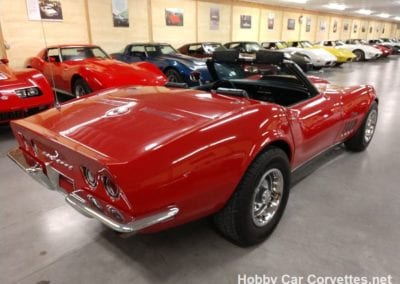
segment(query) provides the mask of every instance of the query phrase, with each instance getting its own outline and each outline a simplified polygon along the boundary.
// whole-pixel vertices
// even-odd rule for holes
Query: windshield
[[[218,49],[219,50],[225,50],[225,48],[219,43],[207,43],[209,44],[204,44],[204,49],[206,53],[212,53],[216,50]]]
[[[163,55],[174,54],[178,53],[172,46],[168,45],[154,45],[150,46],[146,46],[145,49],[148,55],[154,56]]]
[[[279,49],[287,48],[289,46],[284,42],[277,42],[276,45]]]
[[[341,46],[345,44],[343,41],[337,41],[335,42],[336,46]]]
[[[277,65],[273,64],[262,64],[244,63],[240,64],[236,63],[214,63],[214,67],[217,74],[219,80],[242,79],[258,79],[262,77],[275,78],[274,80],[279,77],[290,77],[297,80],[293,72],[286,67],[286,65],[282,64]]]
[[[301,45],[305,48],[313,47],[313,45],[308,41],[303,41],[302,40]]]
[[[254,52],[259,51],[261,47],[260,46],[258,43],[246,43],[245,48],[247,53],[248,52]]]
[[[73,61],[86,59],[89,58],[96,58],[107,59],[110,57],[99,47],[95,47],[89,46],[91,47],[74,47],[62,48],[61,51],[61,56],[63,61],[68,61],[73,60]]]

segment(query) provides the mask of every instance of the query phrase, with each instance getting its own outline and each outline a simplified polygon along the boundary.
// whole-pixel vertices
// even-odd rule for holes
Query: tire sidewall
[[[290,185],[290,176],[289,163],[283,151],[280,151],[269,157],[268,152],[264,153],[260,158],[262,158],[261,165],[257,171],[257,173],[250,181],[246,180],[240,185],[244,191],[242,205],[239,209],[239,216],[243,216],[238,223],[238,225],[245,234],[241,237],[247,239],[248,242],[255,243],[263,241],[274,229],[282,216],[288,200]],[[282,173],[284,181],[282,196],[279,206],[272,219],[265,225],[261,227],[255,225],[253,218],[253,201],[255,190],[265,172],[272,168],[276,168]]]

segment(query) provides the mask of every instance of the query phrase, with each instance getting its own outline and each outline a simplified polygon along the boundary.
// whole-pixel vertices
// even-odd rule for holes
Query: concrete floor
[[[400,153],[399,140],[400,102],[398,73],[400,69],[400,55],[390,59],[364,63],[353,63],[317,74],[341,85],[372,83],[380,96],[380,114],[378,128],[372,143],[366,152],[355,154],[338,147],[320,158],[296,176],[297,183],[293,187],[285,215],[274,234],[264,243],[256,247],[244,249],[234,246],[215,233],[204,220],[152,235],[139,235],[126,239],[122,239],[96,221],[84,217],[65,204],[61,195],[48,191],[32,180],[14,165],[6,156],[7,150],[16,144],[8,127],[0,127],[0,283],[233,283],[237,283],[238,274],[261,274],[280,277],[286,274],[293,276],[305,276],[312,274],[319,276],[392,276],[396,284],[399,280],[400,254]]]

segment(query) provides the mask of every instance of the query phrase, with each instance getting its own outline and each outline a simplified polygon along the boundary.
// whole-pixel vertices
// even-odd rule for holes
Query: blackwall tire
[[[169,82],[183,83],[184,81],[182,77],[176,70],[172,69],[169,69],[165,71],[165,74]]]
[[[79,79],[76,79],[73,85],[73,95],[78,98],[86,95],[92,92],[92,91],[87,82],[82,78],[77,78]]]
[[[221,211],[214,215],[213,220],[217,230],[225,237],[240,246],[246,247],[257,244],[265,240],[273,231],[279,222],[286,206],[289,195],[290,183],[290,170],[288,158],[284,151],[275,147],[270,147],[256,158],[249,167],[235,191],[225,206]]]
[[[352,52],[356,55],[356,58],[354,60],[358,62],[365,61],[365,53],[361,50],[356,50]]]
[[[374,135],[378,118],[378,105],[375,101],[371,106],[363,122],[355,134],[355,135],[345,142],[345,145],[349,150],[358,152],[366,149],[370,143]]]

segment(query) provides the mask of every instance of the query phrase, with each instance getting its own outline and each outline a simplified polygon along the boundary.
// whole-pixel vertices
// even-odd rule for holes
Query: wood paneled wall
[[[122,49],[127,43],[152,41],[159,42],[167,42],[176,47],[188,42],[205,41],[214,41],[223,42],[239,40],[247,40],[263,42],[269,40],[296,40],[301,39],[313,41],[318,41],[324,39],[336,39],[359,38],[369,39],[381,37],[400,37],[400,31],[396,23],[358,18],[346,17],[336,14],[325,14],[308,11],[285,8],[233,0],[129,0],[129,15],[130,27],[113,27],[111,0],[61,0],[63,11],[63,20],[58,22],[44,21],[29,21],[27,14],[26,0],[15,0],[11,1],[0,1],[0,34],[11,48],[5,51],[4,47],[0,48],[1,56],[7,56],[10,60],[10,66],[18,68],[23,67],[26,59],[34,55],[46,45],[64,43],[86,43],[91,42],[99,45],[109,52],[114,52]],[[165,8],[181,8],[184,13],[184,26],[167,26],[165,22]],[[210,8],[218,8],[220,15],[219,29],[215,30],[210,28]],[[251,15],[251,28],[240,28],[240,15]],[[272,16],[274,20],[273,28],[268,27],[268,21]],[[294,22],[294,29],[288,30],[288,21]],[[343,28],[347,25],[348,29]]]

